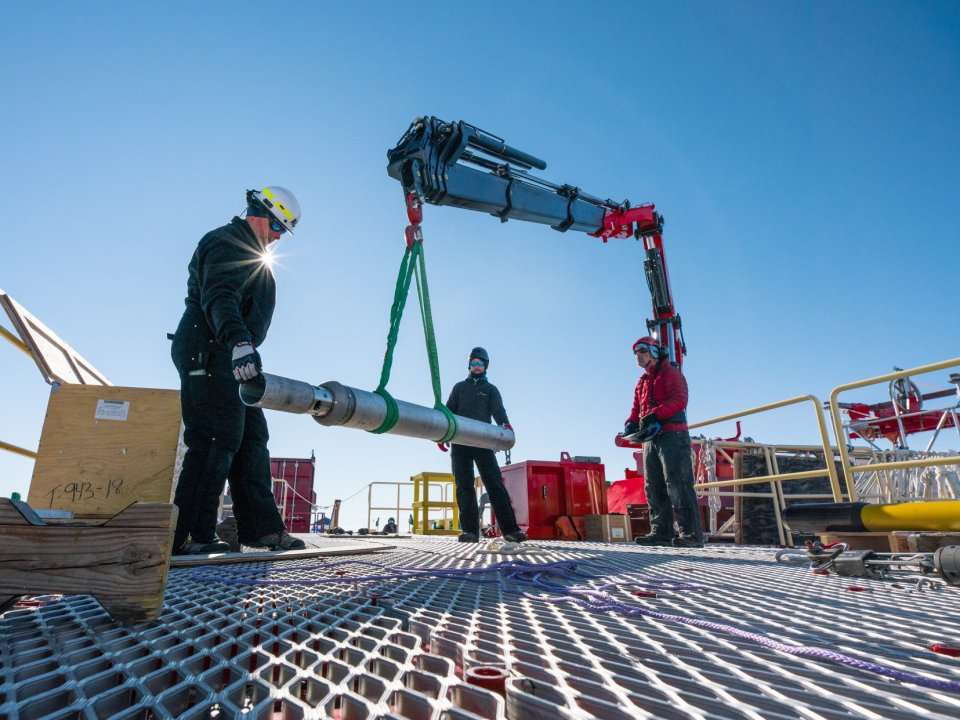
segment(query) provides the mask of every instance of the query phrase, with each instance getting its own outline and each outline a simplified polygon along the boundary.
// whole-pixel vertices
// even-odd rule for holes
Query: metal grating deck
[[[478,582],[460,578],[416,578],[354,584],[351,578],[407,568],[466,568],[514,559],[541,563],[570,560],[602,579],[574,579],[579,585],[613,583],[610,594],[634,606],[731,625],[785,642],[825,647],[929,677],[960,682],[960,660],[928,651],[930,643],[960,641],[960,589],[918,590],[885,582],[818,576],[805,569],[775,564],[773,550],[717,547],[699,551],[647,550],[635,546],[547,542],[528,543],[531,552],[509,557],[484,554],[450,540],[417,539],[380,554],[348,559],[306,560],[171,571],[163,615],[159,621],[136,627],[116,626],[93,599],[76,595],[0,617],[0,718],[304,718],[448,720],[475,718],[681,718],[826,719],[955,718],[960,716],[960,694],[931,690],[847,667],[791,656],[717,630],[593,609],[547,596],[542,589],[524,585],[522,595],[508,582]],[[464,683],[463,669],[486,664],[504,664],[511,673],[505,697]],[[672,588],[657,587],[655,598],[634,595],[640,581],[672,581]],[[868,588],[861,593],[846,590],[852,584]],[[265,584],[266,577],[294,584]]]

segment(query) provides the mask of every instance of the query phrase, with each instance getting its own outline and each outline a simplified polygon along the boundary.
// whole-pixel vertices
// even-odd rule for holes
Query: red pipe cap
[[[942,643],[936,643],[929,646],[930,650],[936,653],[953,657],[960,657],[960,645],[954,645]]]
[[[465,678],[467,683],[504,695],[505,693],[505,684],[508,677],[508,673],[504,668],[496,666],[478,666],[467,669]]]

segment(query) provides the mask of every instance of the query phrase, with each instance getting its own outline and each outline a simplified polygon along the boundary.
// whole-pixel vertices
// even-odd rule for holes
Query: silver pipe
[[[318,423],[328,426],[341,426],[370,431],[380,426],[386,416],[387,408],[385,400],[375,393],[332,382],[317,386],[301,381],[265,373],[253,381],[240,385],[240,398],[245,405],[287,412],[312,415]],[[447,415],[437,410],[397,399],[399,418],[389,434],[439,441],[448,431]],[[457,431],[450,443],[500,451],[512,448],[515,443],[515,436],[512,430],[456,415]]]
[[[241,400],[245,405],[258,407],[283,409],[288,412],[310,414],[315,416],[328,414],[333,405],[333,396],[326,388],[313,386],[305,383],[274,375],[261,375],[250,382],[241,384],[239,391]]]

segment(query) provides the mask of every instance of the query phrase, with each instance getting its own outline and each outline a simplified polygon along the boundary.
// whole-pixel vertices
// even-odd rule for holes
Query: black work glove
[[[657,435],[661,429],[661,424],[657,418],[655,412],[650,412],[641,419],[640,428],[640,435],[639,439],[646,441],[651,439]]]
[[[629,421],[625,423],[623,434],[624,436],[631,435],[639,431],[640,426],[637,422]]]
[[[241,383],[250,381],[259,375],[262,369],[262,363],[259,355],[252,343],[248,342],[236,343],[232,351],[232,364],[233,374],[236,381]]]

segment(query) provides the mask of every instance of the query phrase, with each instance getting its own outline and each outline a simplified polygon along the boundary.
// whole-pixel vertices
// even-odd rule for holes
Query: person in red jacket
[[[625,424],[623,435],[635,435],[637,440],[643,440],[645,488],[650,511],[651,534],[636,538],[636,543],[644,545],[673,545],[679,547],[702,547],[704,542],[694,485],[690,438],[685,413],[688,397],[687,383],[681,372],[668,361],[656,340],[648,336],[639,339],[633,346],[638,365],[645,371],[636,384],[632,410]],[[674,518],[679,526],[679,537],[674,535]]]

